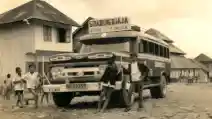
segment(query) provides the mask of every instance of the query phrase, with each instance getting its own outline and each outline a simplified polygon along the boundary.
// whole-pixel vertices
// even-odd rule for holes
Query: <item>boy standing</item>
[[[21,74],[21,69],[22,68],[18,67],[14,70],[16,70],[16,75],[14,79],[13,78],[13,82],[14,86],[15,94],[17,97],[17,99],[16,106],[20,106],[18,107],[23,108],[23,97],[24,85],[24,81]]]
[[[33,96],[33,98],[31,99],[27,99],[26,101],[27,105],[29,100],[34,100],[35,102],[35,108],[39,107],[38,106],[38,94],[37,89],[39,88],[40,84],[40,79],[41,77],[38,72],[35,72],[36,68],[37,67],[33,64],[29,65],[29,72],[25,75],[25,79],[27,83],[26,85],[28,90],[29,90],[29,91]]]

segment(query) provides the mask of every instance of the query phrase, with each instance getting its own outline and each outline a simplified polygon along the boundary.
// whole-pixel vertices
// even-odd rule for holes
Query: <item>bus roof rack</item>
[[[111,38],[123,38],[130,37],[128,38],[132,37],[130,38],[135,37],[139,37],[149,40],[153,42],[156,42],[162,45],[168,46],[168,44],[164,41],[160,39],[156,38],[155,37],[144,33],[145,32],[129,31],[120,31],[116,32],[112,32],[102,33],[86,34],[80,37],[80,41],[82,42],[86,40],[96,39]]]

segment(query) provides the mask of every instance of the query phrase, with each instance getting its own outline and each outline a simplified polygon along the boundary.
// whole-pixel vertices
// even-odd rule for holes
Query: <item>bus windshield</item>
[[[84,53],[97,52],[125,52],[123,51],[128,52],[130,51],[130,38],[108,38],[110,39],[105,38],[103,39],[98,39],[86,40],[86,42],[82,42],[83,45],[82,46],[80,53]]]

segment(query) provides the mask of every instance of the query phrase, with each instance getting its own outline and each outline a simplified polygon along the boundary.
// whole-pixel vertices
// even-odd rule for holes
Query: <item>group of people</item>
[[[3,92],[4,99],[10,100],[10,97],[13,91],[16,98],[16,106],[23,108],[25,102],[26,105],[28,105],[30,100],[33,100],[34,102],[34,107],[37,108],[38,106],[39,93],[40,93],[42,94],[41,101],[42,104],[44,97],[46,97],[47,104],[48,102],[49,94],[44,92],[42,89],[42,85],[48,81],[49,80],[43,77],[37,72],[36,73],[36,68],[35,64],[31,64],[30,66],[29,64],[29,72],[25,74],[22,74],[22,71],[20,67],[16,67],[15,70],[15,75],[12,79],[10,74],[7,75],[7,79],[5,81],[4,79]],[[32,98],[25,98],[24,94],[27,90],[32,96]]]
[[[143,81],[147,78],[148,72],[149,72],[147,67],[138,63],[137,55],[133,54],[132,53],[131,58],[132,58],[130,67],[127,69],[123,67],[122,68],[118,68],[114,61],[115,61],[115,58],[112,58],[112,59],[108,61],[108,66],[105,71],[104,75],[102,77],[101,81],[103,82],[102,87],[103,87],[100,95],[100,99],[98,105],[98,112],[105,112],[103,111],[107,108],[109,101],[110,103],[111,96],[115,88],[116,81],[120,72],[131,75],[131,79],[135,85],[134,85],[139,94],[138,110],[140,110],[143,106],[143,96],[142,92],[143,88]],[[49,99],[49,94],[44,92],[42,89],[42,85],[45,83],[48,83],[48,79],[44,78],[37,72],[36,71],[36,67],[34,64],[30,64],[32,65],[29,65],[29,72],[23,75],[20,67],[16,67],[15,72],[17,73],[11,81],[11,75],[9,74],[8,73],[7,78],[4,83],[5,83],[5,88],[3,88],[6,89],[5,98],[8,100],[13,89],[14,90],[17,101],[16,102],[16,106],[18,106],[23,109],[23,102],[25,101],[27,106],[28,105],[29,101],[32,100],[34,101],[34,105],[36,109],[38,106],[38,100],[39,95],[38,94],[40,90],[42,94],[41,101],[42,104],[44,97],[46,97],[47,104]],[[126,107],[125,111],[129,111],[130,110],[132,105],[131,102],[131,95],[130,97],[129,95],[124,97],[128,99],[125,99],[128,103]],[[24,94],[26,88],[33,97],[30,99],[31,98],[24,98]],[[102,108],[102,105],[103,101],[104,103]],[[130,89],[132,90],[130,91],[134,90],[136,89]],[[122,71],[120,70],[123,69]]]
[[[109,101],[110,103],[111,96],[114,90],[116,81],[120,72],[120,70],[118,69],[123,69],[123,73],[131,75],[131,81],[132,79],[134,84],[135,82],[134,89],[129,89],[129,95],[125,96],[125,101],[128,102],[127,107],[126,105],[125,111],[130,111],[131,109],[132,103],[131,98],[132,92],[130,91],[138,90],[139,95],[138,106],[138,112],[142,107],[143,109],[143,83],[144,85],[143,81],[147,79],[148,73],[149,71],[145,64],[142,64],[138,63],[137,55],[135,54],[131,54],[131,64],[129,68],[127,69],[123,67],[122,68],[117,68],[117,66],[114,62],[115,59],[114,58],[108,61],[108,66],[106,69],[104,74],[101,79],[103,83],[102,86],[103,87],[100,95],[100,99],[98,104],[98,108],[97,112],[104,112],[104,111],[108,105]],[[104,100],[104,103],[102,107],[101,106],[103,102]]]

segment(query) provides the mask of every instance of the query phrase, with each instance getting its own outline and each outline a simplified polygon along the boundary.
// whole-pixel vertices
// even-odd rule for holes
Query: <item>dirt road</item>
[[[31,107],[27,107],[23,109],[13,109],[11,105],[15,102],[0,100],[0,113],[1,119],[11,118],[32,119],[79,119],[77,118],[84,119],[110,119],[114,118],[119,119],[212,119],[212,84],[194,84],[190,85],[180,84],[172,84],[168,86],[168,93],[167,98],[163,99],[157,99],[157,100],[149,98],[145,100],[145,108],[140,112],[136,112],[136,104],[133,108],[131,112],[123,112],[124,109],[116,108],[109,109],[106,113],[102,114],[95,114],[96,108],[96,104],[92,102],[98,98],[96,97],[85,97],[74,99],[72,104],[69,109],[59,109],[52,105],[48,106],[43,106],[36,110]],[[89,102],[87,103],[77,103],[78,101],[83,102]],[[145,95],[149,95],[147,91]]]

